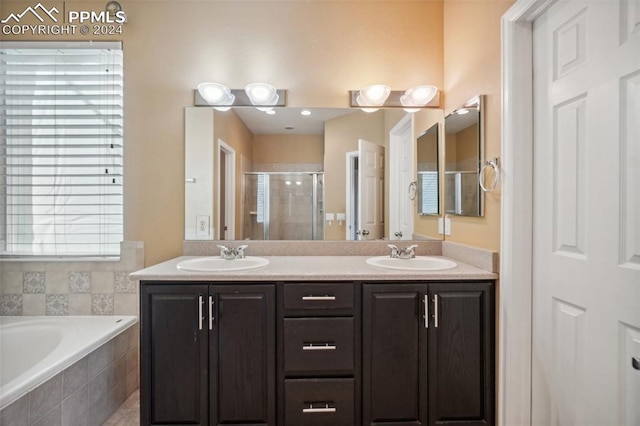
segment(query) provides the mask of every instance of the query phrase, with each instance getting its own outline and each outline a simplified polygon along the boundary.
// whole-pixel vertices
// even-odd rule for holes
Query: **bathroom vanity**
[[[268,265],[254,270],[209,273],[180,271],[175,266],[188,257],[178,258],[132,274],[141,281],[141,416],[143,425],[177,424],[212,425],[227,424],[302,425],[381,425],[494,424],[494,289],[496,275],[461,263],[452,269],[428,272],[380,269],[366,264],[364,256],[271,257]]]

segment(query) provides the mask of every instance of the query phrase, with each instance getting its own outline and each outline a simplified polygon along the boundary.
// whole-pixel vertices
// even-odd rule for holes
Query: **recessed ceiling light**
[[[307,116],[311,115],[311,111],[305,109],[301,111],[301,115],[306,116]]]
[[[276,113],[276,111],[272,109],[266,111],[265,110],[266,114],[271,115],[275,115]]]

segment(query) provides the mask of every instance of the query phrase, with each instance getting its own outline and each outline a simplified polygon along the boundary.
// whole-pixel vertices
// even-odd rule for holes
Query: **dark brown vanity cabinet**
[[[383,284],[364,284],[363,292],[363,424],[368,425],[423,425],[489,425],[494,423],[494,325],[493,282],[454,283],[456,282],[421,284],[397,283]]]
[[[317,425],[348,426],[360,424],[360,340],[360,287],[357,283],[345,282],[328,283],[284,283],[282,288],[279,319],[282,355],[279,363],[280,409],[279,424],[287,426]]]
[[[141,291],[141,425],[183,424],[188,425],[218,425],[225,424],[276,425],[275,285],[199,285],[143,282]]]
[[[142,281],[141,292],[141,425],[277,425],[282,426],[427,425],[494,425],[494,281],[454,282],[302,282],[215,284],[156,282]]]

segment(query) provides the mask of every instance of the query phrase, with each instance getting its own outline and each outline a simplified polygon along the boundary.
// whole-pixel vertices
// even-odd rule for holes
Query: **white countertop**
[[[269,264],[263,267],[241,271],[213,272],[190,272],[179,270],[176,265],[182,261],[200,256],[181,256],[135,272],[130,275],[132,279],[147,281],[151,280],[176,281],[333,281],[353,281],[418,280],[451,280],[498,279],[497,274],[493,273],[462,263],[455,259],[444,257],[457,263],[455,268],[443,270],[425,271],[411,271],[386,269],[368,265],[365,260],[371,256],[260,256],[269,260]]]

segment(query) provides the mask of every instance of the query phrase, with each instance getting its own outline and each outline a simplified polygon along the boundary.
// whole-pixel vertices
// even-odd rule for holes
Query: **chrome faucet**
[[[390,257],[393,258],[406,259],[415,258],[415,248],[419,246],[413,245],[402,248],[400,248],[394,245],[389,244],[388,246],[391,250]]]
[[[248,245],[242,245],[236,248],[232,248],[228,246],[222,245],[217,245],[218,248],[220,248],[220,258],[231,260],[232,259],[241,259],[245,258],[245,251],[248,247]]]

